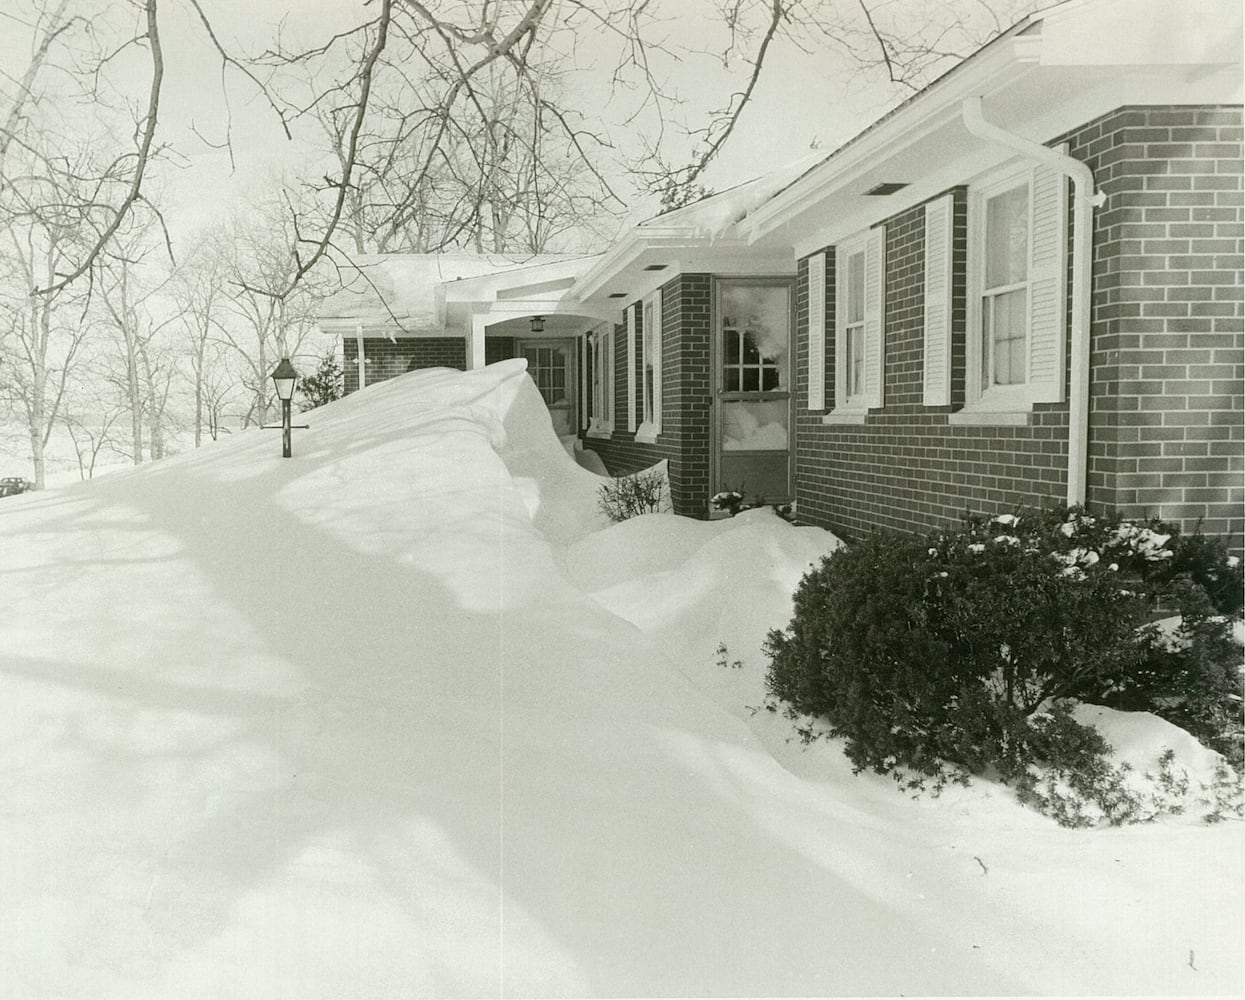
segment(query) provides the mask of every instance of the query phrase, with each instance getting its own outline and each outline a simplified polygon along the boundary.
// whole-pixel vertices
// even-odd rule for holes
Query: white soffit
[[[753,242],[784,236],[801,256],[918,203],[1013,155],[989,146],[969,134],[959,121],[963,98],[983,95],[986,118],[1037,142],[1048,143],[1096,117],[1126,105],[1220,103],[1240,103],[1242,91],[1239,0],[1193,0],[1190,14],[1178,0],[1072,0],[991,44],[833,154],[826,161],[744,219],[739,228]],[[864,193],[880,182],[906,182],[909,186],[891,197],[866,197]],[[1158,54],[1165,30],[1182,34],[1166,56]],[[1236,26],[1219,33],[1218,23]],[[1148,22],[1133,36],[1135,23]]]

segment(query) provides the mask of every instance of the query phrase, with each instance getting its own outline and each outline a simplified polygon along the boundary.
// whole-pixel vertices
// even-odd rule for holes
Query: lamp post
[[[288,357],[283,357],[271,376],[282,404],[283,458],[291,458],[291,402],[298,374]]]

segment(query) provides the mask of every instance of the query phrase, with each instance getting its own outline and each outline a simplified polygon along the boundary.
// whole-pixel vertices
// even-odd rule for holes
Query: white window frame
[[[636,440],[645,443],[654,443],[662,428],[662,292],[658,289],[642,299],[640,304],[641,380],[642,422],[636,433]],[[652,389],[650,394],[650,372]]]
[[[862,423],[868,411],[881,406],[881,385],[884,372],[884,344],[885,230],[867,229],[841,241],[835,248],[835,385],[834,408],[822,418],[827,423],[847,422]],[[863,254],[863,274],[861,311],[862,319],[858,324],[848,324],[849,265],[851,258]],[[849,334],[853,328],[858,328],[861,353],[861,380],[856,392],[849,395]],[[877,282],[879,290],[877,303],[871,303],[869,297],[870,280]],[[870,255],[871,243],[875,254],[875,265],[881,272],[875,275],[870,275]],[[869,339],[871,332],[880,342],[873,346]],[[870,390],[871,376],[877,388]],[[871,374],[871,363],[879,369]]]
[[[592,332],[589,339],[589,348],[592,352],[592,383],[589,387],[590,407],[590,416],[587,434],[591,437],[610,438],[614,429],[614,337],[612,327],[608,325]]]
[[[1001,170],[969,188],[968,305],[968,331],[966,357],[966,408],[982,412],[1009,412],[1028,411],[1033,406],[1028,358],[1031,340],[1030,315],[1033,275],[1030,261],[1034,223],[1032,166],[1024,164]],[[1024,312],[1025,332],[1024,347],[1025,381],[1008,385],[983,385],[984,319],[983,300],[987,294],[994,295],[1024,290],[1026,304]],[[985,288],[985,263],[990,250],[987,244],[986,206],[989,199],[1023,187],[1028,208],[1026,255],[1026,276],[1023,282],[991,289]]]

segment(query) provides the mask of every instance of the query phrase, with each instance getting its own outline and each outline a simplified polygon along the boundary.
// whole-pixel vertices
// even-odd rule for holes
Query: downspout
[[[1086,496],[1090,362],[1090,331],[1091,313],[1093,208],[1102,206],[1106,199],[1105,193],[1095,190],[1093,173],[1087,165],[1066,154],[1006,130],[985,120],[982,113],[982,97],[964,98],[961,117],[966,129],[976,137],[1012,149],[1069,177],[1073,183],[1071,327],[1071,366],[1069,392],[1069,434],[1066,502],[1070,505],[1084,504]]]

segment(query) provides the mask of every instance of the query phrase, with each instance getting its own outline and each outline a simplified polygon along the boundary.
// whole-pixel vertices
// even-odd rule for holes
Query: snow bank
[[[0,895],[0,995],[19,997],[294,997],[1117,993],[1228,993],[1242,988],[1241,824],[1069,833],[982,788],[911,804],[876,778],[852,778],[833,747],[786,744],[789,724],[756,706],[763,631],[786,621],[793,582],[834,540],[757,511],[708,525],[657,515],[606,528],[596,512],[595,478],[566,455],[520,365],[467,373],[413,372],[311,413],[284,461],[276,436],[260,431],[92,484],[7,500],[0,510]]]

